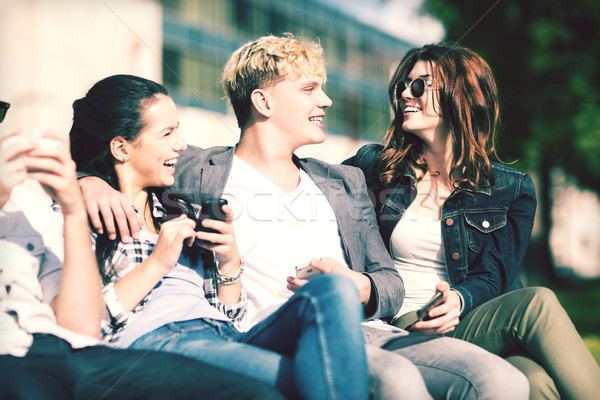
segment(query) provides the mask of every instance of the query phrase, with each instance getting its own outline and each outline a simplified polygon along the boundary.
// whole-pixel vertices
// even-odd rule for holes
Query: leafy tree
[[[503,96],[505,133],[500,139],[500,150],[505,159],[518,160],[516,168],[533,169],[538,172],[538,199],[542,213],[541,227],[546,234],[542,244],[545,268],[549,278],[554,277],[548,246],[548,236],[551,220],[550,173],[556,166],[575,176],[580,184],[598,192],[600,188],[600,72],[597,65],[600,58],[600,3],[596,0],[573,0],[566,2],[559,0],[530,1],[512,0],[425,0],[425,10],[442,21],[447,30],[447,40],[455,41],[478,52],[488,61],[494,70]]]

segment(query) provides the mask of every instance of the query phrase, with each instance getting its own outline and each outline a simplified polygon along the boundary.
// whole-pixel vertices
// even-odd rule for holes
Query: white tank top
[[[448,281],[441,231],[441,221],[423,216],[409,209],[398,223],[392,233],[390,243],[390,250],[394,264],[404,282],[405,288],[405,296],[403,304],[396,317],[420,308],[435,294],[435,286],[441,281]]]

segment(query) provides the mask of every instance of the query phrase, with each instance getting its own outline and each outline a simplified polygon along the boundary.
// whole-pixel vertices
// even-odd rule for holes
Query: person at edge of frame
[[[12,399],[153,399],[282,399],[278,392],[260,382],[184,357],[165,353],[114,349],[99,344],[100,323],[103,307],[100,276],[92,250],[86,211],[76,178],[75,166],[69,155],[67,139],[51,132],[40,133],[41,137],[27,137],[17,131],[0,133],[0,309],[0,384],[3,398]],[[9,103],[1,102],[0,123],[4,120]],[[49,196],[54,199],[62,213],[53,211]]]

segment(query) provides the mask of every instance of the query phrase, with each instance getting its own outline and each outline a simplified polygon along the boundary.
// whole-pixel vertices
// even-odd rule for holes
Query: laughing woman
[[[380,230],[405,285],[406,295],[403,305],[395,320],[396,325],[426,334],[443,334],[472,342],[492,352],[506,357],[529,377],[532,398],[592,399],[600,393],[600,369],[552,292],[544,288],[523,288],[517,274],[532,230],[536,205],[534,186],[529,176],[497,162],[495,147],[500,118],[499,96],[491,69],[479,55],[463,47],[440,44],[410,50],[397,67],[389,86],[389,96],[393,111],[393,119],[388,129],[384,145],[366,145],[344,163],[360,167],[365,174],[377,214]],[[442,303],[429,311],[428,320],[418,320],[415,313],[437,292],[443,293]]]
[[[117,347],[160,350],[183,354],[270,383],[290,398],[330,398],[333,393],[342,398],[367,398],[368,376],[360,326],[362,311],[357,292],[351,280],[338,274],[316,278],[277,311],[247,332],[241,333],[235,329],[235,321],[242,319],[245,312],[245,297],[240,279],[243,272],[243,263],[239,256],[233,230],[231,208],[223,206],[227,221],[202,220],[201,225],[217,232],[196,231],[199,207],[180,198],[173,197],[164,189],[173,184],[177,158],[186,145],[177,132],[178,122],[175,105],[163,86],[145,79],[126,75],[116,75],[96,83],[83,99],[75,100],[73,124],[70,134],[72,155],[79,171],[99,177],[126,196],[143,223],[138,239],[112,240],[102,233],[96,237],[96,253],[105,285],[103,292],[107,310],[103,328],[104,339]],[[194,244],[198,238],[203,244]],[[344,331],[343,339],[337,334]]]

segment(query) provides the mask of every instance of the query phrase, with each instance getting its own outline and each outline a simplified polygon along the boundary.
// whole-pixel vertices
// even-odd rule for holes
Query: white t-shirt
[[[345,265],[346,263],[336,220],[333,209],[321,191],[304,171],[300,171],[300,183],[292,192],[287,193],[241,159],[235,156],[224,194],[234,212],[234,228],[240,254],[245,264],[245,270],[242,281],[247,291],[248,302],[247,317],[242,326],[242,330],[247,330],[277,310],[294,293],[286,289],[286,277],[295,275],[295,266],[309,262],[313,258],[329,257]]]
[[[72,332],[58,325],[54,313],[48,303],[58,294],[64,257],[63,238],[63,220],[61,215],[53,211],[50,205],[38,193],[17,185],[13,190],[9,199],[0,211],[0,310],[0,354],[8,354],[16,356],[25,356],[32,342],[34,333],[43,333],[52,334],[69,342],[73,348],[77,348],[97,344],[97,339]]]
[[[448,281],[441,230],[441,221],[426,217],[409,209],[393,230],[390,241],[390,250],[393,262],[404,282],[405,290],[405,296],[403,304],[396,318],[408,312],[421,308],[436,292],[435,287],[441,281]]]

